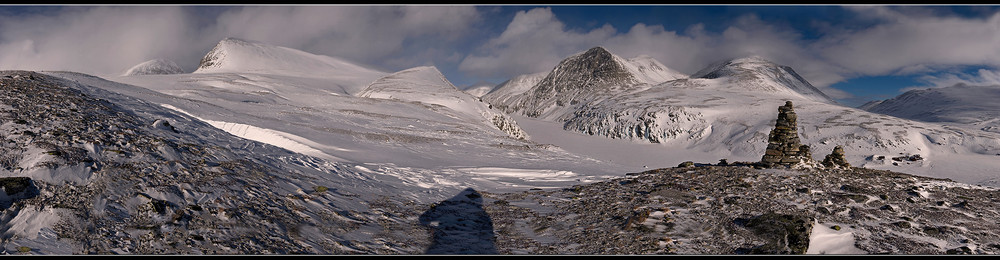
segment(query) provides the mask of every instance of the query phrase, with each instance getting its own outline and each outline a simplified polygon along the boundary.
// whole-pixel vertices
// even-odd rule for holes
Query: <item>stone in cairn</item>
[[[811,154],[807,145],[801,145],[797,132],[797,116],[794,111],[792,101],[786,101],[785,106],[778,106],[778,117],[774,129],[770,132],[768,140],[768,146],[765,153],[762,158],[761,163],[768,167],[779,165],[783,165],[788,166],[796,164],[804,160],[811,160]]]
[[[845,154],[842,146],[838,145],[833,150],[831,154],[827,155],[824,159],[822,163],[825,167],[835,168],[842,167],[848,168],[852,166],[847,162],[845,158]]]

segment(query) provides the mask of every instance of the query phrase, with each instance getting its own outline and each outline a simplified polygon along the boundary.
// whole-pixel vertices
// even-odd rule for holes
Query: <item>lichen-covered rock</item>
[[[809,246],[809,237],[812,230],[814,218],[808,216],[771,213],[767,213],[760,216],[750,219],[745,226],[759,236],[765,238],[767,242],[763,245],[758,246],[751,249],[750,253],[757,254],[804,254]]]
[[[681,163],[677,166],[680,168],[693,167],[695,166],[694,162],[690,161],[686,161]]]
[[[22,192],[28,188],[31,184],[31,179],[27,177],[7,177],[3,178],[0,178],[0,186],[2,186],[5,191],[5,193],[9,196]]]

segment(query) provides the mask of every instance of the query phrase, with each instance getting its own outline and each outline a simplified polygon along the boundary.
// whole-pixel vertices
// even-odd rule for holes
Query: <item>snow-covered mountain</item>
[[[154,75],[177,74],[185,73],[182,68],[172,61],[161,59],[153,59],[136,65],[126,71],[122,76],[149,75]]]
[[[485,84],[479,84],[465,88],[463,91],[475,97],[480,98],[486,94],[492,91],[497,85],[492,84],[488,83],[483,83]]]
[[[693,74],[690,78],[699,78],[712,79],[725,77],[732,81],[730,86],[754,91],[773,92],[781,92],[791,94],[798,94],[805,98],[810,100],[831,103],[836,103],[831,98],[816,88],[789,67],[771,62],[759,56],[744,57],[715,63]]]
[[[226,38],[221,41],[203,57],[197,70],[192,73],[199,74],[236,73],[247,73],[290,76],[310,78],[336,79],[343,87],[346,92],[354,94],[373,80],[385,75],[386,73],[363,66],[338,58],[322,55],[318,55],[295,49],[235,38]]]
[[[457,112],[457,116],[465,118],[474,122],[478,121],[493,126],[512,137],[520,139],[527,137],[525,132],[518,127],[515,121],[502,113],[489,108],[487,104],[482,102],[477,98],[458,89],[444,77],[436,67],[430,66],[423,66],[409,69],[394,73],[375,81],[357,96],[368,98],[375,98],[416,102],[428,105],[446,107],[452,111],[441,111],[442,113]],[[437,110],[434,106],[428,109]]]
[[[503,82],[494,87],[491,91],[482,96],[483,101],[491,104],[506,104],[510,103],[508,100],[529,90],[541,81],[549,72],[540,72],[538,73],[520,75]]]
[[[547,121],[560,123],[563,129],[588,135],[660,144],[663,150],[686,151],[689,157],[757,161],[766,148],[768,134],[774,124],[777,107],[792,100],[799,117],[799,131],[803,144],[810,145],[815,156],[827,155],[836,145],[842,145],[846,151],[848,161],[853,165],[950,178],[969,183],[998,185],[1000,177],[991,170],[1000,167],[994,156],[1000,153],[1000,135],[896,118],[838,105],[787,66],[778,65],[758,57],[742,58],[714,64],[687,78],[668,81],[651,86],[628,84],[636,82],[635,77],[610,65],[601,71],[620,72],[591,74],[589,78],[579,73],[563,82],[556,76],[575,68],[594,67],[602,52],[591,49],[592,58],[580,59],[585,55],[576,55],[565,60],[533,88],[503,102],[491,104],[511,112],[535,116]],[[916,162],[896,162],[892,157],[919,154],[924,159]],[[590,90],[595,86],[641,86],[629,88],[604,87],[602,92],[610,95],[592,94],[581,89]],[[946,169],[963,169],[963,174],[952,174]],[[684,162],[682,158],[663,158],[674,163]],[[564,113],[559,116],[545,116],[558,109]],[[573,105],[572,100],[588,100]],[[602,85],[594,82],[616,82]],[[562,107],[558,103],[545,101],[562,101]]]
[[[993,132],[1000,133],[1000,101],[1000,85],[984,86],[959,84],[948,87],[912,90],[890,99],[870,102],[860,107],[867,111],[920,121],[931,122],[950,123],[969,126],[976,129]]]
[[[629,92],[642,90],[652,85],[684,76],[671,70],[649,57],[642,57],[631,60],[626,60],[611,53],[603,47],[595,47],[583,52],[575,54],[563,60],[545,76],[523,93],[517,94],[525,85],[519,82],[532,81],[531,77],[519,79],[512,84],[499,87],[484,100],[491,100],[491,104],[509,113],[516,113],[535,118],[566,120],[578,108],[592,102],[598,102],[605,98]],[[504,100],[503,95],[512,95]]]

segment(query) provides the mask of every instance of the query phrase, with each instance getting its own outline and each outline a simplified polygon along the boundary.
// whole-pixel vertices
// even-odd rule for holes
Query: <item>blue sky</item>
[[[871,100],[890,98],[908,89],[947,86],[962,82],[976,84],[1000,84],[997,68],[1000,63],[1000,8],[986,5],[964,6],[834,6],[715,5],[707,6],[572,5],[532,6],[496,5],[332,6],[0,6],[0,69],[69,70],[99,75],[117,75],[137,63],[156,58],[172,60],[191,72],[203,55],[224,37],[236,37],[343,58],[390,72],[423,65],[436,65],[456,86],[499,83],[516,75],[546,71],[567,56],[600,45],[625,58],[649,54],[670,68],[690,74],[716,61],[754,55],[791,67],[823,91],[847,105],[855,106]]]

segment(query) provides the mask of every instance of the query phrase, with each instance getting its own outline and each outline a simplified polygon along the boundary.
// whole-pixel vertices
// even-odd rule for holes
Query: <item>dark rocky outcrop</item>
[[[31,179],[27,177],[7,177],[3,178],[0,178],[0,186],[2,186],[8,196],[10,196],[24,191],[24,190],[28,189],[31,184]]]
[[[813,218],[808,216],[771,213],[767,213],[751,219],[747,221],[746,227],[759,236],[766,238],[767,243],[756,247],[752,248],[749,253],[756,254],[805,254],[810,242],[809,237],[813,227]]]

